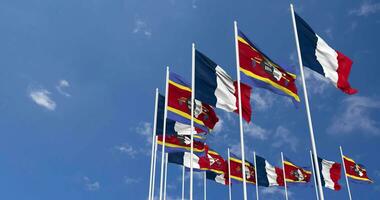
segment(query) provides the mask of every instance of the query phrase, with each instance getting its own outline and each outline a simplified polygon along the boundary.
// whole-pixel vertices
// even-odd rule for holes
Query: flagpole
[[[207,184],[206,180],[207,176],[206,178],[206,171],[204,171],[204,200],[207,200],[207,189],[206,182]]]
[[[164,122],[163,127],[163,136],[162,143],[161,162],[160,187],[160,191],[159,200],[162,200],[163,185],[164,173],[164,161],[166,136],[166,128],[167,114],[168,96],[169,90],[168,92],[169,80],[169,66],[167,66],[166,73],[165,98],[164,118],[163,121]]]
[[[256,200],[259,200],[259,186],[258,181],[257,170],[256,157],[256,153],[254,150],[254,161],[255,169],[254,167],[255,171],[255,175],[256,189]]]
[[[243,192],[244,200],[247,200],[247,190],[246,181],[245,162],[245,157],[244,138],[243,128],[242,113],[242,104],[241,95],[240,76],[240,62],[239,58],[238,39],[238,34],[237,23],[238,22],[234,21],[234,25],[235,43],[236,63],[237,76],[238,90],[239,111],[239,120],[240,134],[241,152],[242,162],[243,168],[242,166],[243,180]]]
[[[158,88],[156,88],[155,93],[155,101],[154,116],[153,129],[152,136],[151,159],[150,171],[149,188],[149,195],[148,199],[151,199],[152,193],[152,187],[153,171],[154,153],[155,140],[156,130],[157,111],[158,105]]]
[[[301,80],[302,80],[305,103],[307,115],[310,134],[312,147],[312,151],[314,156],[313,158],[315,162],[313,163],[318,163],[317,151],[315,141],[312,122],[310,110],[309,105],[308,97],[305,80],[304,75],[302,59],[299,42],[296,24],[294,11],[293,4],[290,4],[292,19],[294,32],[296,43],[298,58],[301,76]],[[319,168],[315,170],[316,172],[320,197],[321,200],[324,200],[324,198],[321,179],[320,174]]]
[[[349,196],[349,199],[352,200],[351,192],[348,180],[346,169],[344,160],[343,155],[343,151],[341,145],[340,147],[340,152],[342,160],[343,169],[344,169],[345,176],[347,187],[348,192]]]
[[[195,92],[195,45],[196,44],[192,43],[192,73],[191,71],[192,76],[192,80],[191,85],[192,85],[191,92],[191,114],[190,112],[191,118],[191,131],[194,129],[194,110]],[[190,200],[193,200],[193,152],[193,134],[191,133],[191,146],[190,165]]]
[[[230,160],[230,150],[228,147],[228,184],[229,188],[228,186],[229,190],[229,200],[232,200],[232,196],[231,185],[231,175]]]
[[[165,172],[164,187],[164,200],[166,200],[166,195],[167,181],[167,175],[168,161],[168,153],[165,153]]]
[[[185,182],[185,167],[183,164],[182,169],[182,200],[184,200],[184,196],[185,188],[184,190],[185,186],[184,188]]]
[[[310,152],[310,156],[312,167],[312,171],[315,189],[317,200],[319,200],[318,187],[316,180],[316,178],[314,166],[315,166],[314,163],[311,149],[309,152]]]
[[[154,142],[155,143],[154,148],[154,155],[153,170],[152,185],[152,189],[151,200],[155,199],[154,198],[155,188],[155,184],[156,168],[157,152],[157,143],[158,137],[156,134]]]
[[[284,161],[283,152],[281,152],[282,165],[283,169],[284,184],[285,190],[285,194],[286,200],[288,200],[288,196],[287,187],[286,179],[285,166]]]

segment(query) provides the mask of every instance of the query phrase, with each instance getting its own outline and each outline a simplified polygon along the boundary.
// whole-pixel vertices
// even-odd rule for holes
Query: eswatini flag
[[[238,112],[238,88],[237,82],[233,80],[227,72],[209,58],[200,52],[196,50],[195,55],[195,98],[205,103],[228,112]],[[250,100],[251,88],[247,85],[241,83],[242,109],[243,118],[249,123],[251,119],[251,111]]]
[[[257,177],[258,185],[261,186],[267,187],[276,186],[284,186],[284,181],[283,170],[280,168],[272,166],[267,160],[261,157],[256,155],[256,163]]]
[[[232,153],[230,159],[229,157],[230,171],[230,175],[231,179],[243,182],[243,177],[242,160],[235,155],[233,154]],[[255,184],[255,169],[253,164],[247,161],[245,161],[245,172],[246,182],[248,183]]]
[[[312,174],[311,171],[305,169],[296,165],[288,159],[286,158],[284,161],[285,174],[287,183],[288,182],[295,183],[306,183],[310,182],[311,174]]]
[[[354,180],[361,181],[369,183],[373,183],[373,181],[368,177],[367,172],[367,171],[363,165],[357,163],[352,159],[346,156],[343,156],[344,163],[347,177],[349,177]]]
[[[295,15],[297,30],[302,57],[303,65],[309,68],[327,78],[334,86],[338,88],[347,94],[353,94],[357,93],[357,90],[351,87],[348,81],[349,76],[352,64],[352,60],[340,52],[330,47],[320,36],[316,34],[310,26],[300,17],[295,13]]]
[[[323,186],[332,190],[336,190],[336,191],[341,189],[341,187],[339,183],[339,181],[341,177],[341,164],[333,161],[329,161],[318,157],[318,164],[320,172],[321,177],[322,185]]]
[[[165,151],[170,152],[174,152],[191,151],[191,140],[190,136],[176,135],[168,135],[166,136],[165,137]],[[200,141],[194,140],[193,151],[196,153],[202,153],[205,151],[205,147],[204,142]],[[158,135],[157,138],[157,144],[162,146],[163,142],[163,135]],[[161,149],[160,147],[159,150]]]

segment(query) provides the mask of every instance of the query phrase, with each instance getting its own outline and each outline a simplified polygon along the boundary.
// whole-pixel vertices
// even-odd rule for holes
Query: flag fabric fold
[[[237,84],[226,71],[213,61],[202,53],[197,50],[195,52],[195,98],[205,103],[228,112],[234,112],[238,113],[238,92]],[[242,102],[243,118],[249,123],[251,119],[251,113],[250,98],[251,88],[245,84],[241,84],[241,88],[242,98]]]
[[[361,181],[369,183],[373,183],[373,181],[368,177],[366,168],[362,165],[357,163],[352,159],[346,156],[343,156],[344,163],[346,171],[346,175],[350,178],[357,181]]]
[[[318,157],[318,164],[321,176],[322,186],[336,191],[341,189],[341,184],[340,186],[339,181],[341,177],[341,164],[333,161],[329,161]]]
[[[168,152],[178,152],[191,151],[191,140],[190,136],[176,135],[168,135],[166,136],[165,137],[165,151]],[[199,141],[195,139],[194,140],[194,144],[193,149],[194,153],[204,153],[205,149],[205,147],[204,143],[200,140]],[[158,146],[163,144],[163,135],[158,135],[157,142]],[[196,137],[196,135],[193,136]]]
[[[309,183],[311,178],[312,172],[296,165],[288,159],[285,159],[284,162],[285,177],[287,182],[296,183]]]
[[[297,13],[294,13],[296,22],[297,30],[303,65],[307,67],[320,74],[329,80],[333,85],[341,90],[345,93],[350,95],[357,93],[357,90],[351,87],[348,81],[351,69],[352,63],[351,59],[340,52],[332,48],[317,34],[313,30]]]
[[[283,170],[280,168],[272,166],[267,160],[262,157],[256,155],[256,165],[257,175],[258,185],[261,186],[267,187],[278,186],[284,186],[284,181]]]
[[[216,182],[223,185],[228,185],[228,177],[227,175],[229,174],[219,174],[212,171],[206,171],[206,178],[208,179]]]
[[[233,154],[231,154],[231,156],[229,160],[230,164],[230,175],[231,179],[242,182],[243,180],[242,160],[235,155]],[[255,169],[253,164],[247,161],[245,161],[245,170],[246,174],[245,175],[247,184],[248,183],[254,184],[256,183],[255,178]]]
[[[171,163],[184,166],[188,168],[190,168],[191,157],[191,153],[189,152],[171,152],[173,153],[168,153],[168,162]],[[209,165],[209,164],[208,160],[204,157],[200,156],[196,154],[193,154],[193,169],[198,170],[207,170]]]
[[[288,72],[273,61],[263,53],[239,30],[238,35],[239,60],[240,62],[240,71],[242,75],[241,81],[253,87],[255,86],[267,89],[277,94],[291,97],[294,102],[300,102],[295,81],[297,76],[289,72]]]

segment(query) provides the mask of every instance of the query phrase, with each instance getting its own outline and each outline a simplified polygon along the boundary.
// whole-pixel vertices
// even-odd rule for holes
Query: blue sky
[[[237,20],[240,29],[268,55],[284,66],[298,66],[288,1],[269,1],[165,0],[160,1],[148,0],[131,1],[127,0],[76,0],[54,1],[32,0],[0,0],[0,199],[66,199],[145,199],[148,193],[150,150],[149,140],[152,126],[154,103],[154,91],[157,86],[163,92],[166,65],[189,80],[191,61],[191,43],[195,42],[199,50],[206,54],[236,78],[233,31],[233,20]],[[310,71],[306,71],[307,83],[319,155],[327,160],[341,161],[338,148],[341,144],[346,154],[366,165],[375,183],[371,185],[351,184],[354,199],[374,199],[380,195],[380,160],[378,155],[380,136],[380,110],[378,54],[380,43],[380,2],[367,0],[349,1],[294,1],[296,11],[331,45],[353,59],[354,63],[350,79],[351,85],[359,90],[359,95],[347,96]],[[274,164],[280,165],[280,151],[298,164],[308,166],[310,143],[304,105],[295,110],[288,98],[275,95],[261,89],[254,88],[252,97],[253,113],[253,124],[245,125],[246,153],[251,161],[253,149]],[[237,154],[239,149],[238,117],[219,110],[220,123],[214,133],[209,136],[208,144],[225,157],[229,146]],[[180,195],[180,167],[169,165],[168,188],[169,199],[177,199]],[[291,186],[291,199],[312,199],[314,194],[312,187]],[[228,199],[228,189],[208,181],[208,197],[214,199]],[[267,199],[283,199],[281,188],[261,189],[261,196]],[[327,199],[347,199],[345,183],[342,178],[342,192],[324,191]],[[195,181],[196,199],[202,198],[202,182],[197,174]],[[233,199],[241,199],[242,185],[233,185]],[[249,187],[249,198],[254,199],[254,187]],[[299,92],[302,97],[301,85],[298,81]]]

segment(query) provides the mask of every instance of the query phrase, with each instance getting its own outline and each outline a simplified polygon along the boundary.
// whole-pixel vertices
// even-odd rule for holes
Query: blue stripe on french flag
[[[257,177],[258,185],[260,186],[269,187],[274,186],[278,186],[281,184],[278,182],[280,174],[278,174],[276,168],[270,164],[267,160],[261,157],[256,155],[256,163]]]
[[[325,77],[336,87],[340,89],[344,92],[348,94],[353,94],[357,93],[357,90],[351,87],[348,81],[349,76],[352,64],[352,60],[340,52],[335,50],[328,45],[320,36],[316,34],[310,26],[300,17],[295,13],[296,22],[299,41],[300,46],[303,65],[315,71]]]

